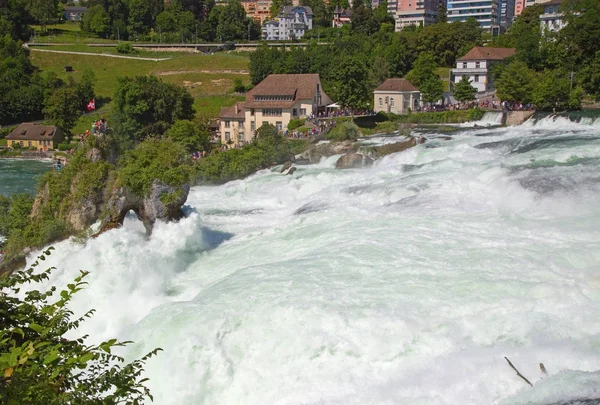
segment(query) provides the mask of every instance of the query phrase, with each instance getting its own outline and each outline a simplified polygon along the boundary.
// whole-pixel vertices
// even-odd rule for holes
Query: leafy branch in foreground
[[[0,403],[9,405],[42,404],[52,405],[75,404],[141,404],[146,399],[153,400],[149,390],[144,384],[148,379],[142,377],[144,363],[162,349],[156,349],[140,359],[128,363],[121,357],[111,352],[114,347],[124,346],[130,342],[118,342],[115,338],[96,345],[85,344],[87,335],[74,340],[63,337],[67,332],[77,329],[81,323],[94,314],[95,310],[90,310],[78,319],[72,320],[73,312],[66,307],[74,295],[87,284],[83,279],[89,274],[84,271],[56,297],[57,288],[52,287],[44,293],[33,289],[22,294],[23,298],[18,297],[23,285],[48,280],[53,267],[35,275],[34,270],[54,248],[48,248],[29,269],[14,273],[0,280]]]

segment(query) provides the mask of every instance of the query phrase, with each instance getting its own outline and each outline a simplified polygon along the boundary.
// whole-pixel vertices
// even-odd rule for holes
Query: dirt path
[[[83,55],[105,57],[117,58],[138,60],[155,61],[155,62],[162,61],[166,61],[172,58],[151,58],[128,56],[122,55],[118,55],[99,53],[78,52],[72,51],[59,51],[55,50],[37,49],[29,46],[30,51],[51,53],[66,54]]]
[[[151,73],[157,76],[163,76],[181,74],[195,73],[212,74],[237,74],[248,75],[250,71],[246,70],[224,69],[218,70],[184,70],[178,71],[174,70],[164,71],[156,71]]]

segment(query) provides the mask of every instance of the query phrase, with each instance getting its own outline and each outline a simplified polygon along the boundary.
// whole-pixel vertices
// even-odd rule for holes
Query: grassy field
[[[172,59],[160,62],[112,58],[93,55],[79,55],[48,53],[31,51],[31,61],[43,72],[53,71],[65,81],[71,76],[77,81],[85,69],[92,69],[96,76],[97,111],[80,117],[73,131],[74,134],[83,133],[90,128],[92,122],[103,117],[110,118],[111,101],[116,85],[116,77],[155,74],[163,81],[186,87],[195,98],[196,117],[213,118],[217,116],[221,107],[228,106],[244,98],[232,94],[233,81],[237,78],[241,79],[246,85],[249,81],[249,75],[229,72],[230,71],[248,70],[248,55],[230,54],[223,53],[212,55],[181,53],[171,53]],[[86,45],[53,47],[47,49],[78,51],[88,48]],[[73,66],[74,73],[63,72],[66,65]],[[88,47],[102,52],[110,48],[100,48]],[[160,57],[165,57],[167,53],[160,53]]]
[[[107,39],[99,38],[95,35],[81,31],[79,23],[70,22],[66,22],[61,24],[48,25],[44,33],[39,25],[33,25],[35,32],[35,36],[32,38],[32,42],[39,43],[109,43],[115,43],[116,41]]]
[[[442,79],[444,88],[444,91],[449,91],[449,90],[450,68],[447,68],[441,67],[436,69],[436,72],[438,76]]]
[[[99,97],[112,97],[116,83],[116,78],[122,76],[129,76],[155,74],[160,76],[167,81],[169,75],[161,76],[167,73],[180,72],[185,73],[205,70],[214,72],[214,80],[218,80],[222,75],[221,70],[243,70],[248,69],[248,58],[235,54],[218,54],[212,55],[179,53],[170,60],[157,62],[151,61],[111,58],[99,56],[46,53],[31,51],[31,61],[43,71],[52,71],[57,73],[61,78],[66,79],[72,75],[76,81],[87,67],[95,72],[97,81],[96,86],[96,92]],[[74,73],[65,73],[63,68],[68,65],[74,68]],[[205,84],[207,88],[212,86]],[[170,77],[169,81],[175,79]]]

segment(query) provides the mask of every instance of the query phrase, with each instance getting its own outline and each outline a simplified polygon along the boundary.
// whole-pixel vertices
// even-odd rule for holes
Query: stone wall
[[[529,118],[534,115],[535,111],[509,111],[506,113],[505,126],[511,126],[520,125],[524,123]]]

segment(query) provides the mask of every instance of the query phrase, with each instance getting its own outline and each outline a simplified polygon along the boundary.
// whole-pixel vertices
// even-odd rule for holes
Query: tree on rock
[[[116,130],[123,136],[135,142],[139,142],[151,135],[162,135],[177,120],[189,120],[193,118],[193,98],[187,90],[176,85],[164,83],[154,76],[139,76],[132,78],[118,78],[114,97],[113,118]]]
[[[477,89],[471,85],[471,81],[467,76],[463,76],[461,80],[454,86],[453,92],[454,98],[460,102],[465,102],[474,100]]]

